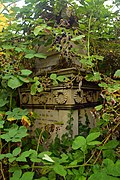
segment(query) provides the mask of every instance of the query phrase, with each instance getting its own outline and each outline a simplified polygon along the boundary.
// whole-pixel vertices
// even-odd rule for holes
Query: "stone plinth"
[[[100,92],[100,90],[96,84],[87,82],[83,79],[78,82],[74,82],[72,87],[66,88],[65,83],[61,83],[57,86],[52,86],[47,90],[44,92],[38,93],[34,96],[30,95],[30,94],[29,90],[22,89],[21,92],[21,105],[26,108],[31,109],[38,114],[38,118],[35,122],[33,129],[43,127],[43,126],[49,128],[49,132],[50,130],[53,138],[57,132],[60,136],[66,132],[66,128],[68,119],[68,114],[71,113],[71,109],[73,111],[72,116],[74,120],[72,123],[73,123],[73,136],[77,135],[79,133],[78,131],[78,127],[79,121],[84,124],[85,124],[86,119],[86,115],[84,114],[87,114],[89,121],[89,126],[92,127],[95,125],[95,120],[92,113],[93,107],[97,105]],[[70,77],[73,75],[77,74],[76,69],[74,68],[67,68],[69,69],[65,69],[57,71],[56,70],[57,75],[67,75],[65,76]]]

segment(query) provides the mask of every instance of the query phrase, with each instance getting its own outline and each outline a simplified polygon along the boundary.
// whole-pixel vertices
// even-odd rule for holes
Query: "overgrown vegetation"
[[[30,0],[25,0],[26,5],[21,8],[17,7],[14,0],[2,0],[0,6],[0,161],[0,179],[21,180],[29,179],[52,180],[58,179],[75,180],[103,180],[105,179],[116,180],[120,178],[120,156],[119,139],[120,117],[120,59],[119,44],[120,40],[119,17],[119,9],[112,13],[111,8],[115,5],[118,9],[120,6],[119,0],[115,0],[113,6],[109,7],[104,6],[104,0],[81,0],[79,4],[71,0],[63,0],[59,1],[55,0]],[[61,141],[57,136],[53,143],[48,147],[44,149],[42,139],[47,140],[47,133],[43,128],[37,131],[37,139],[32,138],[28,128],[34,123],[36,116],[31,112],[29,112],[25,109],[21,109],[19,96],[20,94],[19,88],[28,83],[31,87],[31,94],[33,95],[44,90],[51,82],[55,85],[62,81],[66,80],[64,76],[58,77],[54,74],[49,77],[40,79],[39,77],[34,77],[34,58],[46,58],[46,54],[38,50],[40,45],[48,46],[52,49],[59,51],[63,61],[67,58],[67,66],[71,66],[73,57],[77,56],[85,69],[89,70],[89,74],[87,74],[83,77],[88,81],[97,82],[101,89],[101,104],[95,107],[94,114],[97,123],[95,128],[89,130],[88,134],[84,136],[84,132],[73,139],[71,138],[72,128],[72,112],[69,116],[67,131],[69,132],[62,136]],[[69,43],[70,41],[85,47],[86,55],[81,53],[73,48]],[[67,46],[67,54],[65,51]],[[68,84],[73,83],[68,81]]]

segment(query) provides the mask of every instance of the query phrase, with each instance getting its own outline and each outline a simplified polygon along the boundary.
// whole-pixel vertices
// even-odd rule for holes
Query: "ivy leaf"
[[[39,33],[41,29],[41,26],[37,26],[37,28],[36,26],[34,30],[34,34],[36,37]]]
[[[104,82],[102,82],[98,84],[99,86],[104,88],[108,88],[108,85]]]
[[[26,77],[18,76],[18,77],[22,82],[29,83],[30,82],[28,78]]]
[[[26,54],[25,57],[26,58],[30,59],[34,57],[35,54],[33,54],[29,53],[31,54]]]
[[[93,55],[92,56],[92,57],[98,60],[102,60],[101,61],[105,58],[103,56]]]
[[[0,128],[1,128],[5,127],[2,125],[6,122],[1,120],[0,121]]]
[[[87,143],[89,145],[97,145],[102,143],[99,141],[92,141]]]
[[[92,74],[85,75],[87,76],[85,77],[87,81],[94,81],[92,82],[97,81],[98,81],[102,79],[99,72],[94,72],[93,76]]]
[[[2,107],[6,105],[9,101],[4,99],[0,98],[0,107]]]
[[[21,48],[17,47],[14,49],[18,52],[22,52],[24,50]]]
[[[111,118],[110,114],[104,113],[102,116],[102,117],[107,123]]]
[[[21,69],[21,75],[24,76],[28,76],[33,73],[32,72],[32,71],[27,69],[23,69],[22,71]]]
[[[37,88],[37,90],[38,92],[42,92],[43,90],[43,86],[41,84],[40,88]]]
[[[89,178],[88,180],[106,180],[106,179],[110,180],[118,180],[113,178],[113,179],[112,178],[112,176],[111,179],[109,179],[110,177],[111,176],[108,176],[106,172],[99,172],[98,170],[98,173],[92,174]]]
[[[45,59],[47,56],[45,54],[39,53],[34,54],[35,57],[41,58]]]
[[[36,37],[39,33],[41,31],[47,27],[47,25],[45,24],[41,24],[40,26],[36,26],[34,30],[34,34]]]
[[[108,143],[103,146],[99,147],[100,150],[108,149],[112,149],[116,148],[119,144],[120,143],[116,140],[110,140]]]
[[[13,176],[9,179],[12,180],[19,180],[22,174],[22,170],[20,169],[18,169],[14,171]]]
[[[60,175],[61,176],[65,177],[67,174],[67,172],[64,168],[64,166],[57,164],[56,163],[53,169],[55,172],[56,173]]]
[[[78,36],[77,36],[71,39],[72,41],[76,41],[80,40],[84,37],[86,37],[84,35],[80,35]]]
[[[20,179],[21,180],[33,180],[34,172],[25,172]]]
[[[23,85],[23,82],[21,81],[16,77],[12,77],[12,78],[8,80],[8,86],[13,89],[15,89]]]
[[[95,107],[96,111],[98,111],[102,109],[104,107],[101,105],[99,105]]]
[[[44,177],[39,178],[41,179],[34,179],[37,180],[48,180],[48,178]]]
[[[51,74],[50,77],[50,79],[55,80],[57,79],[57,75],[55,74]]]
[[[11,45],[2,45],[3,49],[9,50],[10,49],[14,49],[15,47]]]
[[[33,84],[32,84],[30,93],[32,94],[30,95],[35,95],[37,90],[37,87],[35,83]]]
[[[46,154],[43,155],[45,156],[41,159],[45,160],[49,162],[54,162],[51,157],[50,157]]]
[[[115,72],[114,77],[119,78],[120,78],[120,69],[119,69]]]
[[[58,76],[57,79],[58,81],[63,82],[65,80],[65,76]]]
[[[12,156],[17,156],[21,151],[21,149],[22,148],[18,147],[14,149],[12,153],[14,155]]]
[[[0,160],[4,159],[6,156],[5,154],[0,154]]]
[[[94,132],[96,133],[91,133],[88,135],[86,139],[87,143],[88,143],[94,140],[100,136],[100,132]]]
[[[72,147],[75,151],[77,149],[86,147],[86,140],[83,136],[80,136],[76,137],[74,141],[73,142]]]

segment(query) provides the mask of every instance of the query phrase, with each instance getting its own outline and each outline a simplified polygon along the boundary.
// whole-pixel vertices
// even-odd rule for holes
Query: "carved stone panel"
[[[32,129],[33,133],[36,128],[41,128],[43,127],[48,129],[46,130],[49,130],[51,134],[51,138],[54,139],[57,133],[58,134],[60,138],[62,135],[63,134],[66,132],[66,128],[68,119],[68,114],[71,112],[68,110],[56,110],[40,109],[34,109],[34,112],[38,114],[38,118],[35,122],[35,124],[33,128]],[[76,110],[74,111],[72,116],[74,120],[73,123],[73,136],[77,135],[78,133],[78,111]]]

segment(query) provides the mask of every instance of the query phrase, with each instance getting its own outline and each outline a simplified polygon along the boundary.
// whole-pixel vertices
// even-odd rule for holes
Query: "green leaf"
[[[20,179],[21,180],[33,180],[34,172],[25,172]]]
[[[98,81],[102,79],[99,72],[94,72],[94,81]]]
[[[22,69],[21,71],[21,75],[24,76],[28,76],[33,73],[32,72],[32,71],[27,69]]]
[[[109,159],[105,159],[104,162],[103,162],[106,167],[107,173],[108,174],[116,177],[120,177],[120,160],[118,160],[114,165],[114,162],[113,161]]]
[[[103,120],[107,121],[108,122],[109,121],[111,117],[110,118],[110,114],[104,113],[102,116]]]
[[[40,86],[40,88],[37,88],[37,90],[39,93],[43,91],[43,86]]]
[[[6,156],[6,154],[0,154],[0,160],[4,159]]]
[[[8,45],[2,45],[3,49],[9,50],[10,49],[14,49],[15,47],[16,46]]]
[[[17,47],[16,46],[15,51],[20,52],[24,51],[23,50],[22,48]]]
[[[44,177],[39,178],[41,179],[34,179],[37,180],[48,180],[48,178]]]
[[[119,144],[119,141],[115,140],[110,140],[108,143],[103,146],[99,147],[101,150],[108,149],[112,149],[116,148]]]
[[[41,26],[37,26],[37,28],[36,26],[34,30],[34,34],[36,37],[39,33],[41,29]]]
[[[23,85],[23,82],[18,79],[17,77],[14,77],[8,80],[8,86],[13,89],[15,89]]]
[[[91,133],[88,135],[86,139],[87,143],[88,143],[94,140],[100,136],[100,132],[94,132],[96,133]]]
[[[44,157],[42,159],[47,161],[50,162],[54,162],[53,159],[46,154],[44,154]]]
[[[16,160],[16,157],[10,157],[9,160],[10,164],[11,163]]]
[[[26,165],[21,166],[21,169],[26,169],[30,168],[30,166],[26,164]]]
[[[20,81],[27,83],[29,83],[31,81],[26,77],[19,76],[17,77],[21,80]]]
[[[104,83],[106,82],[102,82],[98,84],[99,86],[104,88],[108,88],[108,84]]]
[[[0,121],[0,128],[1,128],[5,127],[2,125],[6,122],[1,120]]]
[[[30,59],[34,57],[35,54],[29,53],[30,54],[26,54],[25,57],[26,58]]]
[[[13,176],[9,179],[12,180],[20,180],[20,178],[22,174],[22,173],[21,169],[18,169],[14,171]]]
[[[46,154],[49,156],[52,154],[50,151],[45,151],[43,152],[42,152],[39,154],[38,155],[39,158],[43,158],[45,153]]]
[[[14,155],[12,156],[17,156],[21,151],[21,149],[22,148],[18,147],[14,149],[12,153]]]
[[[34,34],[36,37],[39,33],[41,31],[47,27],[47,25],[45,24],[41,24],[40,26],[36,26],[34,30]]]
[[[84,176],[80,176],[78,180],[86,180],[86,177]]]
[[[87,81],[94,81],[92,82],[96,81],[94,82],[101,80],[102,79],[99,72],[94,72],[93,76],[92,74],[87,74],[85,77]]]
[[[0,99],[0,107],[2,107],[6,105],[9,101],[5,99],[1,98]]]
[[[104,160],[106,158],[112,159],[111,160],[115,161],[116,157],[116,155],[117,155],[113,149],[107,149],[103,150],[103,156]]]
[[[103,105],[99,105],[95,107],[96,111],[98,111],[102,109],[103,107]]]
[[[27,162],[26,158],[21,155],[21,157],[20,155],[17,159],[16,157],[16,161],[23,162]]]
[[[74,150],[81,148],[84,149],[85,146],[86,148],[86,139],[82,136],[78,136],[78,138],[77,136],[73,142],[72,147]]]
[[[102,143],[99,141],[92,141],[87,143],[89,145],[97,145]]]
[[[114,77],[119,78],[120,78],[120,69],[119,69],[115,72]]]
[[[0,135],[1,138],[8,142],[12,140],[11,139],[8,134],[9,133]]]
[[[65,80],[65,76],[58,76],[57,79],[58,81],[63,82]]]
[[[76,160],[72,161],[69,165],[70,166],[76,166],[78,162],[76,161],[78,160]]]
[[[57,75],[55,74],[51,74],[50,77],[50,79],[55,80],[57,79]]]
[[[31,162],[36,162],[40,163],[41,161],[42,160],[36,157],[32,157],[31,159],[30,157]]]
[[[36,57],[46,59],[48,57],[44,54],[40,53],[37,53],[33,55]]]
[[[30,95],[35,95],[37,91],[37,87],[35,83],[33,84],[32,84],[30,93],[32,94]]]
[[[106,172],[99,172],[98,170],[98,173],[93,174],[87,179],[90,180],[108,180],[106,179],[111,180],[119,180],[117,177],[117,179],[113,177],[108,176]]]
[[[55,172],[56,173],[60,175],[61,176],[65,177],[67,174],[67,172],[64,168],[64,166],[57,164],[55,164],[53,168],[53,169]]]
[[[57,86],[58,85],[58,81],[54,80],[53,83],[54,86]]]
[[[98,60],[102,61],[104,58],[103,56],[102,56],[95,55],[91,56]]]
[[[84,37],[86,36],[84,35],[80,35],[78,36],[77,36],[71,39],[71,41],[76,41],[80,40]]]

